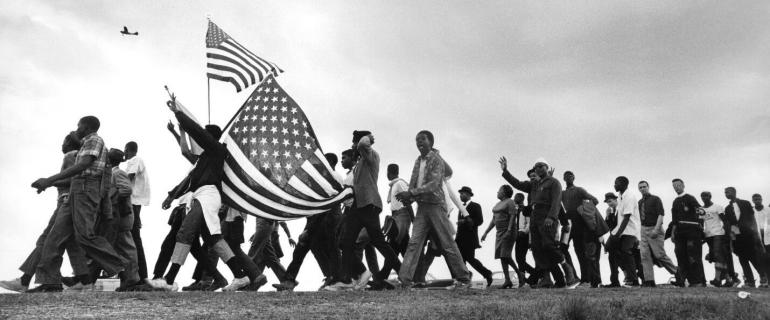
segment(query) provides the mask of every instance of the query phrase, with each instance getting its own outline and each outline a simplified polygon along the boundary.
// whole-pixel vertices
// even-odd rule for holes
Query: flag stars
[[[296,148],[300,148],[301,146],[299,141],[295,141],[294,146]]]
[[[273,97],[271,100],[271,101],[276,102],[278,101],[278,98],[277,97]],[[276,90],[277,92],[277,89]]]
[[[302,121],[302,123],[303,127],[307,128],[307,122],[306,121]]]
[[[233,131],[233,132],[237,134],[238,132],[239,134],[239,128],[237,127],[235,127]]]
[[[308,150],[312,149],[312,145],[310,143],[306,143],[305,146],[306,149]]]
[[[270,131],[274,134],[278,133],[277,132],[277,127],[273,126]]]
[[[260,128],[260,132],[264,133],[264,132],[268,131],[267,130],[266,126],[263,126]]]
[[[252,115],[251,119],[252,121],[256,121],[258,118],[255,113],[254,115]]]
[[[298,136],[299,135],[299,131],[297,129],[293,129],[292,132],[292,133],[294,136]]]
[[[281,131],[283,135],[287,135],[288,134],[288,130],[284,127]]]
[[[304,131],[303,135],[305,136],[303,137],[310,138],[312,139],[307,131]]]
[[[260,144],[265,145],[267,143],[267,139],[265,138],[261,138],[260,140]]]
[[[303,158],[302,157],[301,153],[297,152],[296,154],[295,152],[295,158],[299,159]]]
[[[262,111],[265,112],[269,109],[268,108],[265,104],[262,108]]]
[[[263,97],[263,102],[268,102],[269,101],[269,97],[265,96],[267,97]]]
[[[298,124],[298,120],[296,118],[292,118],[292,119],[291,123],[296,126]]]
[[[273,88],[273,93],[277,93],[280,91],[276,88]]]
[[[292,107],[291,109],[291,113],[294,114],[298,113],[297,112],[297,108],[296,107]]]
[[[255,144],[257,143],[257,139],[254,137],[252,138],[251,139],[251,144]]]
[[[271,142],[273,145],[277,145],[279,142],[280,141],[276,138],[273,138]]]
[[[281,112],[285,112],[283,113],[287,112],[287,109],[289,109],[285,106],[282,106],[281,108]]]
[[[269,169],[270,167],[268,163],[266,162],[262,164],[262,167],[265,169]]]
[[[276,122],[278,120],[277,116],[272,116],[270,120],[272,122]]]
[[[288,139],[284,139],[283,141],[283,145],[286,146],[290,145],[290,141]]]
[[[277,169],[281,169],[281,164],[279,162],[275,162],[274,165],[275,168]]]
[[[275,112],[275,110],[276,112],[278,108],[274,105],[271,107],[271,111]]]
[[[283,156],[286,158],[290,158],[292,157],[291,152],[287,150],[287,151],[284,152]]]
[[[257,155],[257,151],[254,149],[252,149],[250,153],[252,157],[258,156]]]
[[[248,139],[247,138],[243,138],[241,142],[241,144],[246,144],[248,143]]]
[[[281,117],[280,121],[283,123],[286,123],[288,121],[287,118],[288,117]]]
[[[291,163],[287,163],[285,166],[285,167],[287,170],[291,170],[292,168],[292,167]]]
[[[252,126],[250,130],[252,133],[257,131],[257,127],[256,126]]]
[[[269,84],[272,84],[273,80],[272,78],[269,78],[265,81]]]
[[[272,154],[273,157],[275,158],[279,157],[280,154],[279,153],[276,149]]]
[[[286,97],[282,97],[281,100],[281,102],[286,103],[287,102],[287,98]]]

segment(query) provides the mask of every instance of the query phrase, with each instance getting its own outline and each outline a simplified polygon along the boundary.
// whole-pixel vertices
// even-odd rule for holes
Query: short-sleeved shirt
[[[724,209],[721,205],[713,204],[709,207],[703,207],[705,214],[703,217],[704,223],[704,233],[705,237],[711,237],[725,234],[724,225],[722,219],[720,218],[720,214],[724,214]]]
[[[633,236],[640,240],[641,236],[641,227],[639,210],[637,201],[631,192],[627,192],[624,194],[619,194],[618,199],[617,213],[618,219],[618,224],[612,231],[612,235],[616,234],[622,224],[622,222],[626,215],[630,216],[629,222],[621,235],[628,235]]]
[[[129,174],[135,174],[133,189],[131,200],[131,205],[139,205],[146,206],[150,204],[150,185],[146,167],[142,159],[136,156],[126,161],[126,172]]]
[[[409,187],[406,181],[402,179],[398,178],[393,180],[389,183],[390,187],[389,195],[387,201],[390,205],[390,208],[392,212],[400,210],[405,207],[401,201],[397,200],[395,196],[400,193],[408,191]]]
[[[103,139],[95,133],[92,133],[83,138],[82,145],[77,154],[75,163],[79,163],[84,156],[94,156],[95,158],[91,165],[82,172],[80,174],[81,177],[92,177],[101,176],[105,170],[107,150],[104,143]]]

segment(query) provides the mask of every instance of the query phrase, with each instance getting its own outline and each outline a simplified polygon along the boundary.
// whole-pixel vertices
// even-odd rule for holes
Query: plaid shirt
[[[79,163],[84,156],[94,156],[95,159],[90,166],[83,171],[80,175],[82,177],[97,176],[101,176],[105,168],[107,151],[103,139],[95,133],[92,133],[85,137],[82,142],[82,146],[78,152],[75,163]]]

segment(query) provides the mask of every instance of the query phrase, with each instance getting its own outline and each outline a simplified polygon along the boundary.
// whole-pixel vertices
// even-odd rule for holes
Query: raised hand
[[[500,166],[502,171],[506,171],[507,169],[507,160],[504,156],[500,158],[498,162],[499,162]]]
[[[170,131],[174,131],[175,127],[171,120],[170,119],[167,125],[167,129]]]

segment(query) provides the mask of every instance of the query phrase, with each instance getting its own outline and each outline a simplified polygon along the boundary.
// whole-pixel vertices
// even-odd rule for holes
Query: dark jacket
[[[215,185],[221,192],[221,182],[224,175],[224,162],[227,156],[227,150],[225,145],[220,143],[203,128],[179,110],[175,115],[179,123],[180,128],[189,134],[191,138],[203,148],[203,153],[199,156],[198,160],[190,173],[170,193],[175,199],[189,191],[195,192],[199,187],[207,185]]]
[[[737,216],[733,206],[733,202],[730,202],[725,209],[725,215],[730,224],[737,225],[742,235],[756,235],[758,238],[758,233],[755,215],[752,205],[748,200],[736,199],[734,203],[737,203],[740,210],[740,218],[736,218]]]
[[[457,246],[465,246],[474,248],[481,248],[478,235],[478,227],[483,224],[483,215],[481,206],[477,203],[470,201],[466,207],[469,217],[463,217],[458,213],[458,224],[456,238]]]

